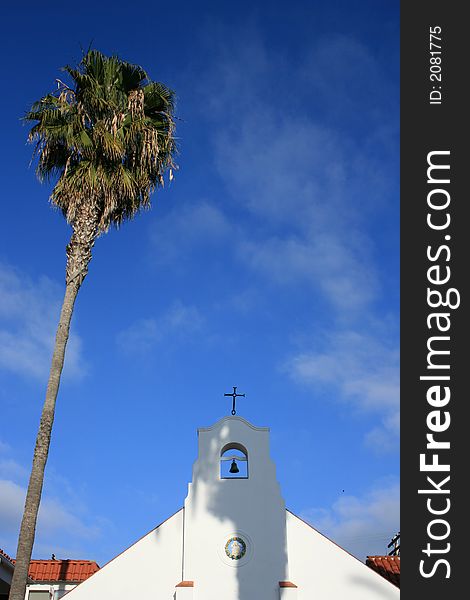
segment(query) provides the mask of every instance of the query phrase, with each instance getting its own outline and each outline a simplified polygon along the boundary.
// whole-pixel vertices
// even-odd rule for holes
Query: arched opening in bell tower
[[[220,457],[220,479],[248,479],[248,453],[246,448],[242,444],[235,442],[227,443],[221,450]]]

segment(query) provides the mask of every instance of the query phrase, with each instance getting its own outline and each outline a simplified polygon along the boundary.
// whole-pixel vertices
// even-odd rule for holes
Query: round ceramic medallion
[[[220,540],[216,546],[218,555],[220,559],[227,567],[238,568],[242,567],[250,561],[253,555],[254,549],[253,543],[249,535],[244,531],[234,529],[226,531],[224,535],[219,538]]]
[[[237,561],[241,559],[245,556],[247,548],[245,541],[239,536],[233,536],[228,539],[225,545],[225,553],[231,560]]]

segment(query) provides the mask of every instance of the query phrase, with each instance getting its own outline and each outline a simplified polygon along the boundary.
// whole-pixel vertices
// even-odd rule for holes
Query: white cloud
[[[310,508],[303,511],[300,516],[325,535],[363,561],[367,555],[381,555],[389,553],[387,546],[391,539],[400,529],[400,495],[398,482],[392,481],[380,484],[360,497],[354,496],[342,496],[337,499],[330,508]]]
[[[0,478],[5,478],[26,481],[29,474],[27,470],[13,459],[5,456],[0,456]],[[0,445],[0,454],[3,454],[4,451]]]
[[[229,31],[218,32],[220,37],[210,41],[217,46],[219,60],[205,78],[203,89],[206,96],[215,98],[208,113],[212,128],[216,166],[233,204],[245,211],[235,247],[237,257],[251,269],[275,283],[312,296],[312,305],[318,306],[317,297],[323,298],[332,329],[325,345],[304,332],[319,320],[314,311],[304,316],[303,348],[286,360],[287,370],[296,382],[328,390],[357,409],[375,416],[377,424],[366,436],[365,443],[376,450],[397,450],[399,419],[398,354],[394,333],[373,324],[384,320],[379,307],[391,282],[377,264],[376,230],[370,223],[379,216],[385,237],[384,215],[398,215],[392,208],[399,199],[391,165],[397,175],[398,121],[395,110],[393,120],[386,112],[396,99],[397,91],[370,50],[350,36],[334,35],[318,38],[304,51],[295,68],[270,48],[269,53],[255,29],[249,27],[237,33],[238,53],[231,52],[233,39]]]
[[[300,238],[273,238],[258,242],[242,242],[239,247],[239,254],[252,268],[268,276],[278,283],[296,285],[302,282],[307,283],[315,289],[320,290],[337,312],[359,311],[369,305],[376,293],[377,284],[375,273],[347,248],[345,243],[331,235],[321,234],[316,236]]]
[[[230,53],[230,35],[220,41],[219,63],[207,77],[204,90],[219,100],[210,112],[217,169],[235,206],[245,208],[242,235],[237,235],[238,256],[251,268],[280,284],[296,285],[307,282],[323,295],[338,315],[366,309],[380,294],[380,274],[375,263],[373,242],[364,225],[377,208],[391,201],[389,174],[380,156],[388,147],[390,140],[379,137],[371,147],[369,130],[359,137],[341,125],[297,104],[293,90],[302,89],[306,94],[321,91],[323,105],[329,105],[329,95],[337,98],[339,91],[335,73],[344,72],[344,63],[354,57],[356,71],[354,80],[374,76],[375,83],[385,78],[367,49],[353,39],[339,36],[324,39],[307,50],[296,68],[286,64],[270,48],[269,53],[253,31],[238,32],[238,45],[243,36],[242,52]],[[325,58],[331,52],[334,70],[329,70]],[[310,73],[316,64],[320,68],[319,81]],[[356,110],[361,110],[362,97],[348,100],[357,102]],[[374,119],[374,128],[380,127],[381,120]]]
[[[294,226],[302,230],[306,225],[324,224],[329,217],[334,206],[342,200],[341,196],[352,183],[348,178],[351,167],[346,155],[346,147],[352,142],[341,141],[338,134],[317,124],[309,118],[290,115],[278,116],[272,106],[267,105],[260,108],[258,112],[250,111],[235,132],[230,129],[220,128],[216,138],[216,158],[218,167],[230,193],[256,216],[269,220],[271,225]],[[341,213],[336,213],[336,219],[341,219]]]
[[[102,521],[97,518],[79,516],[75,499],[64,487],[61,497],[51,495],[43,492],[38,518],[36,533],[35,550],[36,554],[46,548],[72,547],[70,543],[76,548],[77,543],[96,539],[102,535]],[[11,451],[6,444],[1,444],[0,469],[0,547],[6,549],[10,555],[16,551],[17,538],[22,517],[29,471],[8,455]],[[81,506],[80,513],[84,512]]]
[[[360,137],[347,131],[336,119],[328,120],[297,103],[294,90],[302,89],[305,94],[321,95],[324,107],[344,102],[345,72],[351,73],[349,82],[352,93],[347,99],[364,120],[362,85],[372,80],[371,91],[386,79],[373,55],[358,41],[346,36],[329,36],[311,44],[295,68],[273,49],[267,50],[254,27],[247,27],[235,33],[218,26],[211,37],[211,45],[217,48],[218,59],[203,79],[204,106],[211,106],[203,117],[210,121],[216,166],[236,209],[245,211],[238,223],[232,245],[238,257],[248,266],[279,284],[294,285],[306,282],[323,294],[338,315],[366,309],[380,294],[380,275],[374,261],[374,245],[364,226],[369,215],[391,200],[389,175],[384,162],[378,155],[389,147],[392,133],[375,136],[375,129],[382,127],[376,107],[372,126]],[[200,247],[227,237],[234,227],[231,220],[209,201],[193,206],[184,206],[156,225],[152,235],[157,260],[175,259],[191,248]],[[346,114],[355,114],[352,106]]]
[[[313,311],[298,318],[303,321],[303,348],[286,360],[288,373],[299,383],[330,388],[341,399],[377,418],[377,425],[366,435],[366,444],[377,450],[396,450],[398,439],[398,355],[394,333],[372,325],[385,319],[378,308],[388,295],[384,285],[393,285],[377,264],[376,230],[369,221],[380,216],[385,237],[384,214],[397,215],[391,208],[398,198],[388,158],[396,161],[398,122],[385,113],[394,93],[386,72],[381,72],[378,61],[364,45],[349,36],[336,35],[316,39],[293,67],[270,47],[269,52],[253,27],[235,33],[218,29],[210,44],[217,48],[218,60],[205,76],[201,88],[210,105],[203,117],[210,121],[215,163],[232,205],[225,203],[227,212],[236,207],[242,217],[232,246],[239,261],[264,278],[312,298],[312,305],[319,306],[318,297],[327,302],[321,304],[333,328],[325,346],[319,348],[319,340],[304,333],[319,319]],[[187,226],[180,229],[183,245],[205,244],[205,236],[193,235]],[[194,209],[195,232],[201,231],[204,210]],[[217,218],[221,231],[228,231],[230,220],[218,210]],[[221,242],[213,233],[218,228],[210,226],[207,238]],[[189,212],[182,211],[183,223],[188,223]],[[215,222],[209,213],[207,224]],[[179,222],[175,215],[172,226]],[[306,106],[305,97],[312,101]]]
[[[286,366],[288,372],[297,382],[318,388],[327,386],[339,392],[339,399],[351,403],[360,410],[377,413],[381,416],[381,423],[366,435],[366,443],[378,450],[396,449],[399,431],[399,358],[397,349],[380,341],[379,333],[374,336],[354,331],[343,331],[330,335],[324,352],[307,352],[301,353],[289,360]]]
[[[26,275],[12,268],[0,263],[0,368],[22,375],[45,380],[49,372],[56,329],[58,321],[63,292],[58,284],[46,277],[33,281]],[[68,342],[64,372],[64,376],[75,378],[84,375],[86,369],[81,350],[81,339],[72,331]]]
[[[318,38],[305,48],[295,67],[272,48],[268,49],[253,29],[247,28],[236,33],[236,40],[227,30],[217,39],[211,38],[211,43],[217,45],[218,61],[206,75],[202,87],[205,107],[207,98],[212,100],[211,110],[204,113],[211,121],[216,153],[216,163],[234,199],[262,217],[285,224],[319,223],[319,230],[324,230],[325,220],[336,229],[337,222],[350,223],[352,215],[364,210],[374,210],[390,199],[389,167],[376,155],[388,151],[392,140],[398,144],[398,119],[392,122],[389,114],[383,114],[385,101],[394,106],[387,72],[382,72],[372,53],[353,37],[335,35]],[[356,118],[357,128],[348,129],[345,125]],[[388,136],[384,136],[383,122],[389,123]],[[333,108],[333,118],[325,118]],[[237,46],[237,53],[232,51],[232,44]]]
[[[176,301],[167,311],[158,318],[140,319],[124,330],[117,335],[117,343],[121,350],[127,353],[146,353],[157,344],[175,337],[186,339],[190,336],[198,333],[202,328],[204,320],[197,308],[193,306],[188,306]]]
[[[66,530],[67,535],[88,539],[93,538],[99,535],[98,527],[86,524],[66,508],[60,500],[55,498],[44,498],[41,504],[38,518],[37,533],[38,537],[48,537],[52,538]],[[3,500],[0,504],[0,529],[5,534],[18,533],[22,515],[26,493],[26,488],[10,480],[2,480],[0,482],[0,496]]]
[[[365,440],[366,445],[376,450],[385,452],[396,451],[397,447],[398,438],[400,430],[400,412],[397,407],[396,411],[392,409],[381,419],[381,424],[375,427],[366,435]]]

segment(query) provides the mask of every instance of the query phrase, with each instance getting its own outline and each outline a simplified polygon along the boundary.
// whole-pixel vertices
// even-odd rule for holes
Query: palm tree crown
[[[107,230],[110,225],[119,226],[122,221],[133,216],[140,208],[148,206],[151,192],[159,185],[163,185],[163,174],[169,167],[171,179],[176,146],[174,134],[174,93],[163,84],[151,81],[143,69],[115,57],[108,57],[92,49],[84,56],[76,69],[68,66],[64,68],[74,83],[70,87],[58,79],[58,92],[49,94],[34,104],[25,117],[26,121],[36,121],[29,134],[29,140],[36,143],[35,153],[38,158],[37,173],[41,179],[57,179],[51,198],[52,203],[61,209],[68,222],[74,225],[83,202],[88,204],[96,218],[97,234]]]

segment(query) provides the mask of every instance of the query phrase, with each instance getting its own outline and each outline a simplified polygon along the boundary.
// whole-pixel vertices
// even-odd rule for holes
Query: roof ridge
[[[51,563],[53,564],[66,562],[71,563],[79,563],[94,564],[98,565],[97,561],[93,560],[83,559],[31,559],[29,564],[46,563]],[[16,558],[10,558],[11,562],[14,563],[16,562]],[[9,558],[6,554],[5,557]]]

